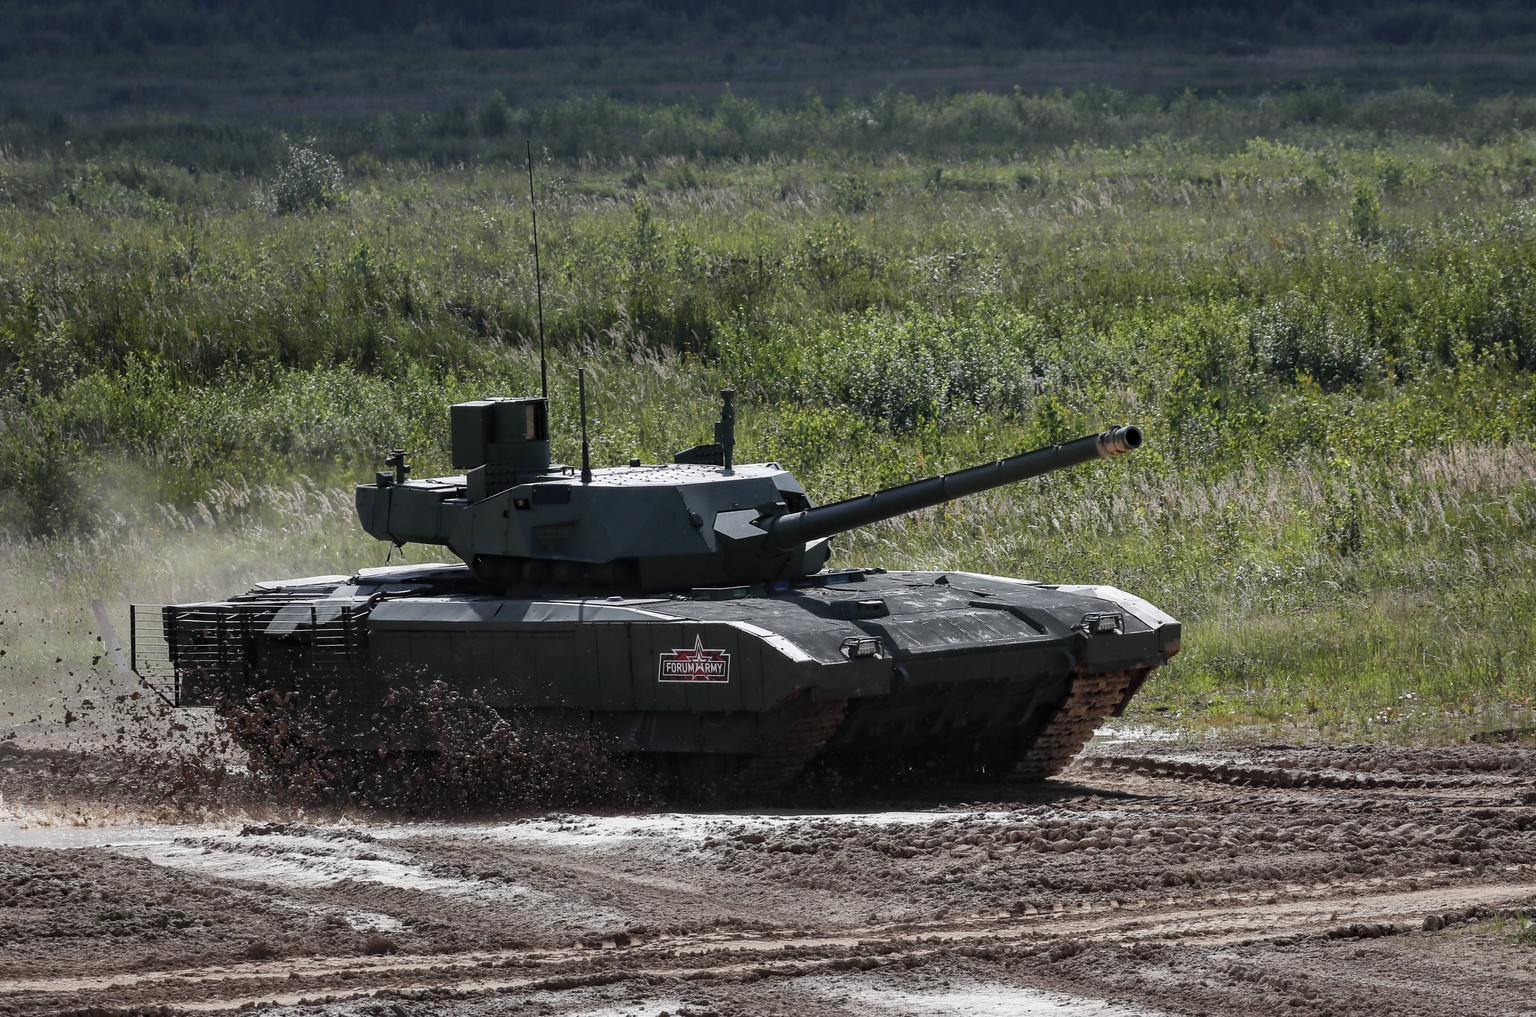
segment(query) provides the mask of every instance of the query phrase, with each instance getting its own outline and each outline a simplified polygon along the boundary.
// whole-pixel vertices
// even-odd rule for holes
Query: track
[[[1095,730],[1121,706],[1146,677],[1148,671],[1117,671],[1076,675],[1066,698],[1015,767],[1015,776],[1022,780],[1042,780],[1061,772],[1091,739]]]
[[[383,817],[297,821],[274,808],[266,821],[225,809],[191,824],[160,826],[95,814],[50,815],[44,801],[17,804],[37,784],[14,753],[0,789],[15,814],[0,856],[0,1012],[33,1014],[166,1006],[173,1014],[291,1006],[306,1014],[701,1013],[993,1013],[974,1001],[1048,989],[1103,1003],[1103,1013],[1514,1014],[1533,1012],[1536,948],[1518,939],[1524,915],[1536,910],[1536,754],[1519,746],[1194,748],[1144,743],[1096,745],[1060,778],[1043,784],[930,787],[840,803],[833,813],[564,815],[414,825]]]
[[[742,787],[760,789],[764,792],[779,792],[792,784],[837,729],[846,712],[847,699],[805,703],[801,713],[778,740],[748,761],[738,778]]]

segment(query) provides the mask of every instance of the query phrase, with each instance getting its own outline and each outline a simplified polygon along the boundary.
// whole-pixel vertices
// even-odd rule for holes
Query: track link
[[[1010,776],[1015,780],[1036,781],[1055,775],[1067,766],[1092,736],[1097,727],[1123,703],[1133,688],[1140,685],[1150,669],[1129,669],[1104,672],[1080,674],[1074,677],[1070,691],[1030,747],[1020,758]]]
[[[846,712],[847,700],[841,699],[807,703],[789,727],[772,745],[751,759],[738,777],[742,785],[768,791],[779,791],[794,781],[840,725]]]

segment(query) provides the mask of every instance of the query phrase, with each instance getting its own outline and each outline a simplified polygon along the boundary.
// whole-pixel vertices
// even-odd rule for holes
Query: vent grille
[[[132,664],[134,672],[163,699],[175,706],[207,705],[204,697],[212,689],[257,691],[290,683],[295,675],[319,673],[338,675],[359,670],[367,662],[366,621],[372,607],[319,602],[276,591],[257,600],[193,605],[134,605],[131,609]]]

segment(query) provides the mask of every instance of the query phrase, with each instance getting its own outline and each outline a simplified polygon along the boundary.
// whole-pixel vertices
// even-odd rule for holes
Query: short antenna
[[[581,445],[582,464],[581,469],[581,483],[590,484],[592,480],[592,472],[590,464],[590,448],[588,438],[585,387],[585,368],[578,368],[578,394],[580,413]]]
[[[723,402],[721,420],[715,426],[715,437],[722,450],[724,473],[728,475],[733,474],[734,436],[735,414],[733,402],[735,394],[735,389],[723,389],[720,393]]]
[[[547,362],[545,352],[545,334],[542,301],[542,282],[539,249],[536,204],[533,167],[531,152],[531,138],[525,138],[527,156],[526,163],[528,176],[533,238],[533,250],[535,274],[538,336],[539,341],[541,389],[541,395],[548,399]]]

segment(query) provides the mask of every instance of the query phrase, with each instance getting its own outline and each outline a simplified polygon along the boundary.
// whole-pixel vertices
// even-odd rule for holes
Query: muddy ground
[[[163,766],[126,766],[124,752],[83,753],[24,738],[0,743],[0,1013],[204,1013],[248,1009],[307,1015],[565,1014],[700,1017],[709,1014],[1301,1014],[1536,1015],[1536,1008],[1536,819],[1536,750],[1517,742],[1432,748],[1179,743],[1122,736],[1097,740],[1067,773],[1042,785],[929,785],[871,792],[827,786],[797,802],[721,810],[500,814],[443,818],[287,804],[235,773],[217,789]]]

